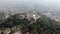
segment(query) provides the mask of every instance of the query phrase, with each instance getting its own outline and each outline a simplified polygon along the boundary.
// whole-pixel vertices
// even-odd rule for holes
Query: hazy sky
[[[3,5],[8,4],[12,4],[10,5],[14,4],[18,4],[29,3],[36,3],[40,5],[41,4],[48,6],[53,6],[60,7],[60,0],[0,0],[0,5],[1,5],[5,4]]]
[[[16,1],[16,3],[21,2],[34,2],[38,3],[43,2],[41,3],[50,4],[48,3],[53,4],[59,4],[60,2],[60,0],[0,0],[0,3],[7,2],[7,3],[10,2],[11,4],[11,2],[15,3]]]

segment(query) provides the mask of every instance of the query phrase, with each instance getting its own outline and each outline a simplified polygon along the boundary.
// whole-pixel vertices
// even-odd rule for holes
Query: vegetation
[[[59,28],[55,28],[58,26],[56,25],[55,24],[57,23],[59,23],[55,21],[50,19],[43,16],[40,16],[43,18],[38,18],[36,21],[32,20],[34,18],[31,18],[31,20],[26,19],[28,18],[20,19],[19,20],[18,14],[14,14],[16,15],[11,16],[6,19],[5,20],[4,22],[0,24],[0,28],[12,28],[16,26],[16,28],[20,28],[20,30],[24,31],[25,32],[30,32],[32,34],[60,34],[59,31],[60,33],[59,29],[60,30]],[[30,24],[28,23],[32,23],[30,22],[34,21],[34,23]],[[19,26],[20,26],[21,27],[19,27]],[[53,24],[53,23],[54,23],[54,24]]]

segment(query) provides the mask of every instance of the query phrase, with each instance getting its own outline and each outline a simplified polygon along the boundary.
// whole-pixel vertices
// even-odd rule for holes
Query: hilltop
[[[9,32],[9,33],[16,33],[16,32],[21,32],[21,33],[23,32],[24,33],[28,32],[32,34],[60,34],[60,28],[59,27],[60,25],[57,24],[60,23],[60,22],[58,22],[47,17],[42,15],[39,15],[35,13],[32,13],[30,12],[30,14],[29,13],[20,13],[20,14],[14,14],[14,15],[11,15],[5,19],[4,22],[1,23],[0,25],[0,29],[4,33],[6,29],[8,33]],[[23,31],[24,31],[24,32]]]

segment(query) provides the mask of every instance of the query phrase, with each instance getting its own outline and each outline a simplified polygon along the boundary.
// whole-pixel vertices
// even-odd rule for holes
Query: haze
[[[60,0],[0,0],[0,5],[2,6],[3,5],[10,4],[8,5],[18,4],[18,5],[26,3],[31,4],[29,3],[33,4],[31,3],[42,5],[40,4],[45,5],[48,7],[48,6],[52,6],[59,7],[60,9],[60,3],[59,5],[60,1]]]
[[[56,10],[60,11],[60,0],[0,0],[0,7],[4,7],[2,8],[7,7],[15,7],[26,6],[30,6],[35,5],[44,7],[48,7],[49,9]]]

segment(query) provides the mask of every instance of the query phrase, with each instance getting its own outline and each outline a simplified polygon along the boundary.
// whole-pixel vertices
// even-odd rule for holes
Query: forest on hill
[[[22,19],[19,18],[19,15],[21,14],[14,14],[16,15],[12,15],[8,17],[8,18],[4,20],[5,21],[1,23],[0,26],[0,31],[2,27],[4,30],[4,28],[8,28],[15,29],[12,27],[14,27],[18,28],[14,30],[18,30],[19,27],[19,30],[25,31],[22,33],[29,32],[31,34],[60,34],[60,30],[59,25],[55,25],[58,23],[59,23],[59,22],[52,20],[44,16],[41,16],[41,18],[38,18],[36,21],[32,18],[30,18],[30,20],[26,18]],[[11,31],[10,33],[12,33]],[[33,23],[32,24],[32,22],[33,22]],[[31,23],[31,24],[30,25],[30,23]],[[13,31],[13,30],[12,29],[12,31]]]

